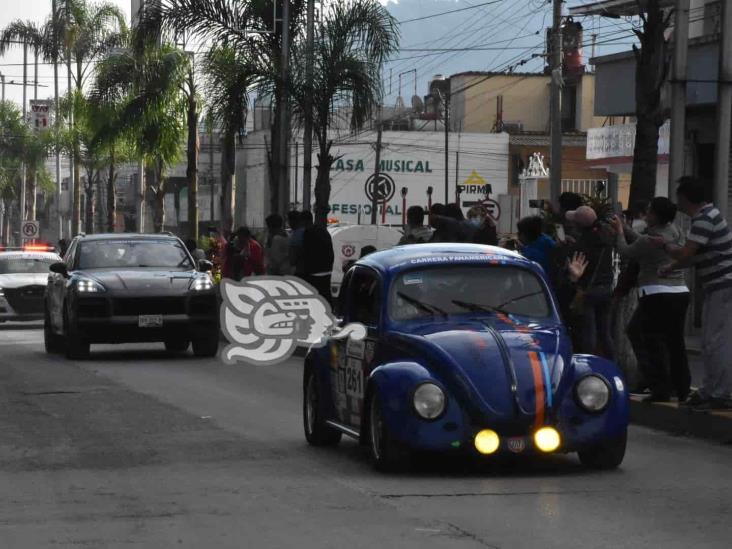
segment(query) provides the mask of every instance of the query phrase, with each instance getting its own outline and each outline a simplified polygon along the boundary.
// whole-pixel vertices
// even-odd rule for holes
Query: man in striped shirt
[[[677,191],[678,208],[692,218],[691,225],[684,247],[664,243],[664,249],[675,261],[661,270],[665,272],[695,266],[704,290],[702,329],[702,342],[703,362],[705,371],[702,386],[686,401],[696,409],[732,409],[732,233],[719,210],[704,200],[704,186],[693,177],[681,177]]]

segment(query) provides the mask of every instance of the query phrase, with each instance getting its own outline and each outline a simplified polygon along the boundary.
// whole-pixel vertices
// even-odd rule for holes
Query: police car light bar
[[[29,252],[51,252],[55,250],[54,246],[46,244],[31,244],[20,247],[8,247],[0,245],[0,252],[22,251]]]

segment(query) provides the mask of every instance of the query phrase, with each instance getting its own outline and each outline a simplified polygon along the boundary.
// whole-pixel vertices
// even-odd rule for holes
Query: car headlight
[[[213,283],[209,275],[199,276],[193,279],[190,285],[190,290],[195,291],[200,291],[209,290],[213,288]]]
[[[420,417],[431,420],[438,418],[445,410],[446,399],[444,391],[438,386],[432,383],[423,383],[415,390],[413,398],[413,403],[415,410]]]
[[[3,297],[4,296],[4,292],[2,287],[0,287],[0,297]]]
[[[104,292],[105,288],[100,284],[92,279],[85,278],[81,278],[76,281],[76,288],[79,293],[93,293]]]
[[[576,398],[578,403],[586,410],[590,412],[600,412],[606,408],[610,399],[610,389],[606,381],[597,375],[587,375],[578,382],[575,389]]]

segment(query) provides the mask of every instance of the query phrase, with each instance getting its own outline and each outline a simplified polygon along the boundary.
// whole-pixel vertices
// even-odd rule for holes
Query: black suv
[[[211,263],[207,261],[196,263],[180,239],[169,234],[99,234],[77,237],[72,241],[62,262],[52,264],[45,296],[44,336],[46,351],[52,353],[65,351],[67,358],[83,358],[88,356],[91,343],[163,342],[169,351],[184,352],[191,342],[196,356],[213,356],[217,353],[219,338],[219,310],[217,297],[210,275]]]

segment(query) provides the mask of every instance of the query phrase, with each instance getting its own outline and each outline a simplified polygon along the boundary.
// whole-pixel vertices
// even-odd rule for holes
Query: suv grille
[[[185,314],[185,297],[157,297],[135,298],[118,298],[114,299],[113,306],[114,315],[123,316],[127,316],[145,314]]]
[[[30,285],[22,287],[10,289],[6,288],[4,291],[6,299],[12,308],[19,314],[38,314],[43,313],[44,307],[44,296],[45,286],[39,285]]]

